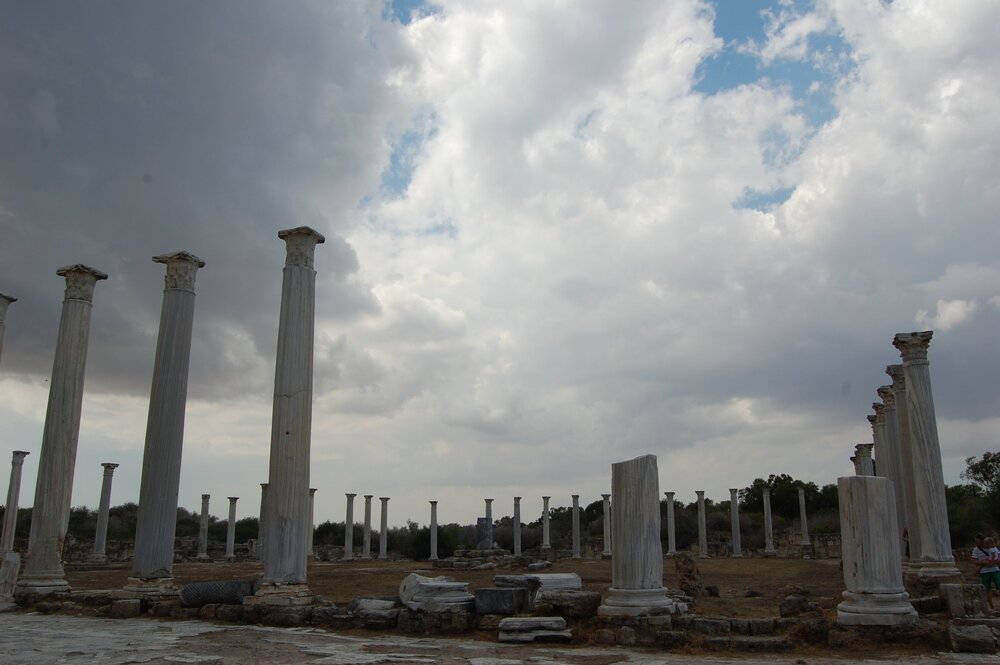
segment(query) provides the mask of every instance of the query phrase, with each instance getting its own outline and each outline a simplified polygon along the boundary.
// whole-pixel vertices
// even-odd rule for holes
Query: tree
[[[961,473],[961,477],[974,483],[982,488],[986,494],[1000,494],[1000,453],[985,452],[980,460],[973,456],[965,458],[966,470]]]

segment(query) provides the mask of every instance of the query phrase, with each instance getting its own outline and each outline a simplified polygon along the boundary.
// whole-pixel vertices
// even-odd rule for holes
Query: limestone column
[[[884,537],[899,531],[895,521],[895,497],[889,480],[881,477],[865,475],[838,478],[838,485],[842,546],[842,566],[846,590],[837,609],[837,623],[844,625],[876,625],[891,626],[917,623],[918,617],[905,592],[899,564],[900,556],[897,539]]]
[[[17,298],[0,293],[0,356],[2,356],[3,341],[5,329],[5,318],[7,309],[10,304],[17,301]]]
[[[239,497],[227,497],[229,501],[229,508],[226,543],[225,560],[230,562],[235,561],[235,536],[236,514],[236,504]]]
[[[732,539],[732,557],[741,559],[742,555],[739,510],[738,495],[738,489],[732,488],[730,490],[731,499],[730,503]]]
[[[492,503],[494,499],[490,498],[485,498],[485,515],[487,523],[487,529],[486,531],[488,543],[487,549],[492,550],[494,542],[493,535]]]
[[[571,495],[572,501],[572,558],[577,559],[581,559],[581,545],[580,518],[579,495]]]
[[[94,549],[91,560],[106,561],[106,541],[114,470],[120,465],[116,463],[101,463],[104,469],[102,483],[102,487],[96,527]]]
[[[873,428],[873,433],[878,461],[877,474],[888,478],[892,483],[892,488],[895,499],[897,524],[899,529],[900,551],[905,556],[905,542],[902,537],[902,529],[906,522],[906,503],[903,480],[901,476],[901,462],[899,444],[899,436],[894,393],[891,386],[880,386],[876,391],[883,403],[872,403],[876,413],[876,422]]]
[[[811,542],[808,531],[806,507],[805,494],[805,489],[799,486],[798,491],[800,514],[801,537],[800,544],[804,558],[809,558],[811,555]]]
[[[668,549],[667,556],[671,557],[676,555],[675,515],[674,497],[676,493],[669,491],[665,493],[667,501],[667,521]]]
[[[667,611],[674,606],[662,584],[663,558],[660,540],[660,508],[658,482],[657,459],[652,455],[645,455],[628,461],[612,464],[612,494],[615,498],[612,508],[615,527],[613,534],[612,585],[605,601],[598,609],[598,616],[633,616]]]
[[[210,494],[201,494],[201,509],[199,529],[199,538],[198,553],[195,559],[202,560],[210,560],[207,553],[208,539],[208,531],[210,515],[209,513],[210,499]]]
[[[432,500],[429,502],[431,507],[430,530],[430,553],[429,560],[438,560],[437,521],[437,500]]]
[[[381,504],[380,527],[379,554],[378,558],[383,560],[387,559],[387,505],[390,498],[388,497],[379,497]]]
[[[550,496],[543,496],[543,512],[542,516],[543,534],[543,541],[540,549],[551,549],[550,538],[550,511],[549,506]]]
[[[610,503],[610,494],[602,494],[603,504],[603,549],[602,556],[606,558],[612,556],[611,545],[611,526]]]
[[[3,526],[0,535],[0,552],[14,552],[14,545],[20,490],[22,470],[25,457],[31,453],[27,451],[13,451],[12,458],[12,464],[9,482]]]
[[[314,498],[317,488],[309,488],[308,516],[306,538],[305,544],[306,548],[307,559],[315,559],[314,542],[315,527],[314,520]]]
[[[19,593],[42,595],[70,591],[61,560],[64,540],[67,532],[82,405],[85,369],[93,294],[97,281],[108,278],[105,273],[84,265],[78,264],[58,269],[56,274],[65,278],[66,286],[60,321],[41,445],[26,564],[17,585]]]
[[[932,581],[960,576],[952,554],[940,447],[927,356],[927,352],[933,332],[896,333],[893,344],[901,353],[907,390],[907,406],[910,429],[910,440],[913,452],[913,483],[916,502],[914,515],[920,526],[921,551],[919,576],[921,580]]]
[[[346,507],[345,527],[344,548],[343,560],[353,560],[353,506],[356,493],[346,493],[347,502]]]
[[[166,268],[161,314],[153,371],[142,468],[132,573],[125,587],[125,591],[141,594],[177,593],[171,582],[184,430],[185,413],[195,300],[195,283],[197,270],[205,265],[204,261],[186,251],[153,257],[153,262],[165,264]]]
[[[874,444],[866,443],[855,445],[856,455],[858,461],[860,472],[856,475],[874,476],[874,464],[872,455],[873,453]]]
[[[921,523],[916,518],[916,496],[914,482],[914,469],[913,448],[911,440],[907,390],[907,385],[902,364],[886,366],[886,373],[892,380],[892,389],[895,407],[895,426],[899,452],[900,484],[902,489],[905,521],[900,526],[900,534],[906,530],[909,554],[907,568],[910,573],[916,574],[920,566],[922,543]]]
[[[322,235],[307,226],[279,231],[278,237],[286,242],[286,257],[283,274],[276,361],[269,471],[269,490],[264,575],[257,596],[264,603],[272,595],[275,603],[286,603],[288,595],[303,603],[310,602],[311,596],[306,586],[307,576],[305,547],[308,522],[315,310],[315,281],[314,256],[316,245],[326,240]]]
[[[513,528],[513,552],[514,556],[521,556],[521,524],[520,505],[521,497],[515,496],[514,501]]]
[[[371,501],[374,495],[364,495],[365,502],[363,534],[362,555],[363,559],[367,560],[371,559],[370,545],[371,537]]]
[[[708,558],[707,533],[704,491],[696,491],[697,497],[698,527],[699,549],[699,558]]]
[[[773,531],[773,525],[771,509],[770,490],[766,488],[762,490],[762,495],[764,515],[765,543],[764,556],[776,556],[776,551],[774,546]]]
[[[258,534],[256,548],[256,553],[258,561],[264,561],[264,546],[266,535],[266,520],[269,483],[260,483],[261,489],[261,494],[260,511],[258,525]]]

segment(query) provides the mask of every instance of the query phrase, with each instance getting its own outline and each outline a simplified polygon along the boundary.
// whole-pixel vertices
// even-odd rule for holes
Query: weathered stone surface
[[[398,599],[394,597],[393,598],[385,597],[363,597],[351,601],[347,607],[348,612],[353,613],[357,613],[361,611],[382,610],[394,609],[398,603]]]
[[[544,642],[568,642],[572,641],[572,633],[568,630],[562,631],[545,631],[523,632],[500,632],[499,637],[499,642],[504,643],[521,643]]]
[[[829,624],[818,610],[815,614],[801,617],[793,630],[793,634],[800,639],[812,643],[824,643],[828,640]]]
[[[152,602],[149,611],[152,616],[163,618],[170,617],[174,608],[178,606],[176,602],[168,600],[160,601]]]
[[[535,594],[541,588],[541,581],[539,575],[496,575],[493,579],[494,585],[499,588],[524,588],[528,590],[530,598],[534,598]]]
[[[401,602],[411,609],[416,610],[421,609],[436,612],[452,610],[466,612],[474,610],[475,597],[468,593],[468,583],[458,582],[446,577],[428,578],[412,572],[400,584],[399,595]]]
[[[528,564],[527,568],[530,570],[543,570],[549,568],[553,565],[552,562],[546,561],[539,561]]]
[[[170,617],[176,619],[195,619],[199,617],[200,611],[201,608],[193,607],[183,607],[174,605],[169,614]]]
[[[752,635],[759,636],[775,634],[775,620],[768,618],[761,618],[759,619],[748,619],[747,621],[751,636]]]
[[[234,604],[221,604],[216,607],[215,618],[218,620],[232,622],[238,622],[243,620],[244,616],[244,610],[242,605]]]
[[[937,613],[945,610],[945,606],[941,597],[937,594],[928,596],[910,597],[909,602],[914,609],[920,614]]]
[[[637,634],[635,629],[629,626],[624,626],[618,629],[616,639],[617,643],[623,646],[633,646],[637,644]]]
[[[16,552],[8,551],[0,552],[0,602],[10,602],[13,598],[21,563],[20,555]]]
[[[816,609],[815,604],[810,602],[805,596],[795,595],[789,595],[779,604],[779,613],[781,617],[792,617],[797,616],[805,612]]]
[[[396,627],[398,620],[400,610],[396,609],[368,609],[362,610],[358,613],[359,618],[363,627],[369,629],[386,629]]]
[[[577,573],[551,573],[549,574],[537,574],[533,576],[540,582],[538,592],[564,590],[583,590],[582,581],[580,577]]]
[[[138,599],[128,599],[124,600],[114,600],[111,606],[110,616],[114,618],[132,618],[140,616],[141,612],[141,601]]]
[[[985,615],[988,610],[985,588],[980,584],[941,584],[938,588],[938,594],[946,610],[952,618],[980,617]]]
[[[778,652],[787,651],[791,646],[787,640],[783,637],[734,636],[730,640],[730,645],[732,649],[740,651],[769,652]]]
[[[682,591],[692,597],[696,597],[705,595],[705,590],[702,580],[700,570],[695,559],[688,552],[678,552],[674,558],[674,564],[679,580],[679,585]]]
[[[555,631],[564,630],[567,626],[566,621],[563,617],[557,616],[550,617],[513,617],[503,619],[500,623],[500,629],[506,632],[512,632],[535,631],[540,630]]]
[[[695,617],[691,626],[692,630],[708,635],[724,635],[730,633],[730,624],[728,619],[719,619]]]
[[[198,617],[203,620],[212,620],[216,618],[216,611],[219,605],[217,604],[207,604],[199,608]]]
[[[992,631],[987,626],[979,625],[959,625],[953,622],[949,627],[949,639],[952,650],[957,652],[991,654],[996,653],[996,646]]]
[[[578,590],[559,590],[557,591],[540,591],[535,598],[535,611],[539,613],[549,613],[572,618],[587,618],[597,615],[601,600],[601,593]]]
[[[491,632],[499,630],[499,624],[505,617],[504,615],[496,614],[479,614],[477,618],[476,626],[478,630]]]
[[[656,633],[656,642],[661,646],[668,649],[682,647],[687,644],[687,632],[680,630],[661,630]]]
[[[475,603],[477,613],[482,614],[513,615],[528,611],[531,605],[531,601],[528,588],[522,587],[508,587],[504,588],[483,588],[475,591]]]
[[[750,635],[750,629],[749,620],[745,619],[732,618],[729,619],[730,629],[733,633],[744,635]]]

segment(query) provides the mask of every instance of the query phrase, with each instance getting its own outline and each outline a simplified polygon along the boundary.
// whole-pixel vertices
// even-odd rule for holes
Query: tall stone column
[[[152,261],[166,265],[163,297],[149,404],[137,517],[133,568],[124,590],[130,594],[140,595],[178,593],[172,582],[172,571],[183,443],[185,414],[195,301],[195,283],[197,270],[205,265],[204,261],[186,251],[153,257]]]
[[[9,552],[14,551],[14,544],[23,465],[25,457],[31,453],[27,451],[13,451],[10,476],[2,532],[0,532],[0,552]]]
[[[603,504],[603,546],[602,557],[609,558],[612,556],[611,543],[611,526],[610,503],[610,494],[602,494]]]
[[[5,327],[5,318],[8,306],[12,303],[17,301],[17,298],[0,293],[0,356],[2,356],[3,342]]]
[[[235,536],[236,514],[236,504],[239,497],[227,497],[229,501],[229,507],[226,542],[225,560],[230,562],[235,561]]]
[[[811,540],[809,536],[807,520],[805,493],[804,488],[800,487],[798,491],[800,514],[800,519],[801,535],[800,544],[802,551],[803,558],[808,558],[812,555],[811,548]]]
[[[309,488],[309,495],[307,528],[305,546],[306,547],[307,559],[315,559],[314,542],[315,527],[314,520],[314,499],[317,488]]]
[[[430,553],[429,560],[438,560],[437,517],[437,500],[432,500],[429,502],[431,507],[430,530]]]
[[[199,530],[199,537],[198,552],[196,559],[204,561],[210,559],[207,553],[208,539],[208,531],[210,515],[210,494],[201,494],[201,508]]]
[[[97,561],[106,561],[106,541],[114,470],[120,465],[116,463],[102,463],[103,470],[102,487],[96,527],[94,548],[91,559]]]
[[[612,585],[605,601],[598,609],[598,616],[634,616],[667,611],[674,606],[663,586],[663,559],[660,538],[660,508],[658,482],[657,459],[652,455],[645,455],[628,461],[612,464],[613,521],[615,525],[613,536]]]
[[[874,476],[874,464],[872,455],[873,453],[874,444],[865,443],[855,445],[856,455],[860,472],[856,475]]]
[[[371,542],[371,502],[374,495],[364,495],[365,502],[362,553],[362,559],[369,560],[371,556],[370,546]]]
[[[581,543],[580,518],[579,495],[571,495],[572,501],[572,558],[577,559],[581,559]]]
[[[738,493],[738,489],[730,488],[731,499],[730,503],[732,539],[732,557],[741,559],[742,555],[739,510]]]
[[[895,407],[895,421],[898,445],[900,466],[900,483],[904,500],[904,511],[905,520],[900,527],[900,532],[906,531],[909,554],[907,568],[909,573],[916,575],[920,566],[922,537],[920,521],[916,519],[916,498],[914,482],[914,463],[910,429],[906,379],[902,365],[888,365],[885,372],[892,380],[892,389]]]
[[[390,498],[388,497],[379,497],[381,504],[380,527],[379,552],[378,558],[383,560],[387,559],[387,505]]]
[[[665,494],[667,501],[667,521],[668,549],[667,556],[671,557],[676,555],[675,511],[674,500],[675,493],[668,490]]]
[[[549,506],[550,496],[543,496],[543,511],[542,515],[543,535],[543,541],[540,549],[551,549],[550,538],[550,511]]]
[[[708,558],[707,533],[706,516],[704,491],[696,491],[697,499],[698,532],[699,546],[699,558]]]
[[[762,495],[764,515],[765,543],[764,556],[776,556],[776,551],[774,546],[773,531],[773,524],[771,508],[770,490],[766,488],[762,490]]]
[[[878,625],[889,626],[915,624],[919,619],[904,589],[899,563],[900,555],[897,539],[885,536],[896,532],[894,496],[890,481],[886,478],[864,475],[838,478],[838,485],[842,542],[842,566],[846,590],[837,609],[837,623],[844,625]]]
[[[513,552],[514,556],[520,556],[522,548],[521,545],[521,522],[520,505],[521,497],[515,496],[514,501],[513,528]]]
[[[346,493],[347,502],[346,506],[345,527],[344,552],[344,560],[353,560],[353,506],[356,493]]]
[[[283,274],[276,361],[269,471],[269,491],[264,575],[255,602],[285,604],[289,602],[309,604],[312,597],[307,587],[307,558],[305,548],[308,522],[315,311],[315,281],[314,256],[316,245],[326,240],[322,235],[307,226],[279,231],[278,237],[286,243],[286,257]]]
[[[933,332],[896,333],[893,344],[901,353],[907,390],[907,406],[910,430],[910,440],[913,452],[913,480],[915,499],[915,517],[920,526],[921,548],[919,579],[924,582],[934,583],[943,579],[961,577],[952,554],[945,488],[927,353]]]
[[[494,542],[493,533],[493,529],[492,502],[495,500],[491,498],[485,498],[485,514],[487,526],[486,533],[486,540],[488,543],[484,549],[492,550]],[[480,547],[482,548],[482,543],[480,543]]]
[[[261,495],[260,510],[258,526],[258,534],[256,548],[256,553],[258,561],[264,562],[264,551],[266,536],[266,528],[267,506],[269,483],[260,483],[261,489]]]
[[[84,265],[78,264],[58,269],[56,274],[66,279],[65,298],[63,302],[40,453],[26,564],[15,591],[29,596],[68,592],[70,588],[66,579],[61,557],[68,524],[82,405],[85,369],[93,294],[97,281],[108,278],[105,273]]]
[[[892,483],[892,488],[895,499],[897,524],[899,530],[900,552],[905,555],[905,542],[902,537],[902,529],[906,522],[906,502],[902,477],[898,426],[896,418],[895,396],[891,385],[878,387],[877,392],[882,404],[872,403],[877,418],[873,430],[873,437],[878,463],[877,474],[888,478]]]
[[[855,475],[862,475],[861,462],[857,455],[856,450],[854,455],[852,455],[849,459],[853,466]]]

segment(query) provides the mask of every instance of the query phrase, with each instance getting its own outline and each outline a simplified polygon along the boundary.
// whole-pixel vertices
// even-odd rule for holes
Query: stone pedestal
[[[70,590],[62,563],[62,551],[68,525],[82,405],[85,369],[93,294],[96,282],[107,278],[106,273],[78,264],[58,269],[57,274],[66,280],[65,298],[63,302],[40,453],[26,564],[17,585],[16,593],[28,596],[40,596],[56,593],[66,593]]]
[[[17,516],[19,505],[20,486],[24,460],[29,453],[28,451],[13,451],[10,476],[3,525],[0,534],[0,552],[8,552],[13,551],[14,545]]]
[[[387,559],[387,505],[390,498],[388,497],[379,497],[381,503],[380,526],[379,549],[379,553],[378,557],[381,561]]]
[[[0,293],[0,356],[2,356],[3,342],[5,327],[5,318],[8,306],[12,303],[17,301],[17,298]]]
[[[698,535],[699,549],[699,558],[708,558],[707,533],[706,516],[704,491],[696,491],[697,500]]]
[[[738,493],[738,489],[730,489],[731,499],[730,503],[732,542],[732,557],[741,559],[742,555],[739,510]]]
[[[572,558],[577,559],[581,559],[581,545],[580,518],[579,495],[571,495],[572,501]]]
[[[611,526],[610,503],[610,494],[602,494],[603,504],[603,546],[602,557],[609,558],[612,556],[611,543]]]
[[[521,524],[520,505],[521,497],[514,497],[513,531],[513,552],[514,556],[521,556]]]
[[[104,469],[102,483],[102,487],[96,527],[94,549],[90,557],[92,561],[106,561],[106,540],[109,516],[113,476],[114,470],[120,465],[116,463],[101,463]]]
[[[230,562],[235,561],[235,536],[236,514],[236,504],[239,497],[227,497],[229,501],[229,507],[226,542],[225,560]]]
[[[371,541],[371,502],[374,495],[364,495],[365,502],[364,513],[363,538],[362,549],[362,559],[368,560],[372,558],[370,549]]]
[[[543,496],[543,511],[542,515],[543,539],[541,549],[551,549],[550,538],[550,510],[549,506],[550,496]]]
[[[858,461],[858,475],[875,476],[874,470],[873,451],[874,444],[865,443],[855,445],[855,455]]]
[[[437,517],[437,500],[432,500],[429,502],[431,507],[430,530],[430,553],[429,560],[438,560]],[[517,540],[514,541],[517,545]]]
[[[662,584],[663,570],[663,559],[660,541],[660,516],[657,461],[654,455],[645,455],[632,460],[612,464],[613,521],[615,528],[612,536],[614,557],[612,565],[613,579],[606,600],[598,609],[598,615],[606,617],[634,616],[667,611],[674,606]]]
[[[799,487],[798,492],[800,515],[800,527],[801,531],[800,546],[803,558],[811,558],[812,554],[812,546],[808,528],[806,507],[805,492],[804,488]]]
[[[675,510],[674,499],[675,493],[671,491],[666,491],[665,495],[667,502],[667,524],[668,546],[667,557],[672,557],[676,555],[676,541],[675,518]]]
[[[356,493],[346,493],[347,504],[346,505],[345,527],[344,550],[343,560],[353,560],[353,507]]]
[[[153,257],[154,262],[165,264],[166,270],[161,314],[150,396],[137,516],[133,576],[141,580],[157,580],[148,584],[158,588],[170,583],[172,572],[184,429],[185,413],[195,301],[195,282],[197,270],[206,264],[200,259],[186,251]]]
[[[764,517],[765,543],[764,556],[769,557],[776,556],[776,551],[774,546],[773,531],[773,523],[771,510],[770,489],[763,489],[762,494]]]
[[[897,539],[886,535],[896,533],[894,497],[890,482],[884,478],[873,476],[849,476],[838,479],[844,579],[847,590],[843,593],[844,600],[837,607],[837,622],[842,625],[869,625],[892,626],[916,623],[918,617],[904,589],[899,564],[900,556]]]
[[[208,531],[210,515],[209,511],[210,503],[210,494],[201,494],[201,510],[199,528],[199,535],[198,552],[196,556],[196,560],[206,561],[210,559],[207,553],[208,539]],[[260,542],[258,539],[258,548]]]
[[[259,519],[258,526],[257,551],[256,553],[258,561],[264,561],[264,554],[266,538],[266,527],[267,505],[269,483],[261,483],[261,498]]]

